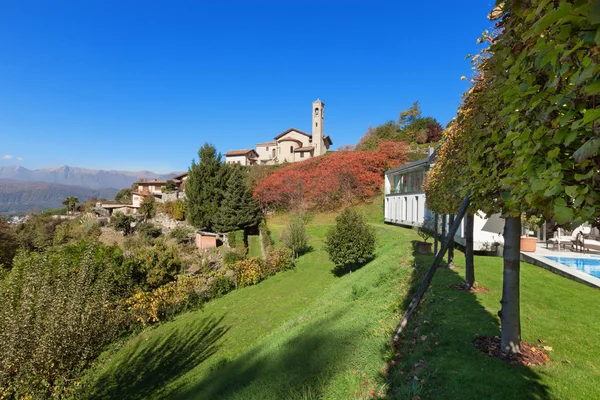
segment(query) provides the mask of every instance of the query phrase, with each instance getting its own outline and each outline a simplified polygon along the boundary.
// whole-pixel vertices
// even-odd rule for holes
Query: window
[[[315,122],[315,127],[318,127],[318,122]]]
[[[266,150],[267,151],[269,151],[269,147],[267,145]]]
[[[300,158],[304,158],[304,152],[300,152]]]
[[[293,153],[294,151],[293,146],[290,146],[290,153]]]

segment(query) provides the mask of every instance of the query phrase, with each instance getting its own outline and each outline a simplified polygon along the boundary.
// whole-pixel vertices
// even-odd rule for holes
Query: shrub
[[[185,204],[181,199],[176,201],[171,201],[163,203],[161,206],[162,211],[168,215],[173,219],[179,221],[183,221],[185,218]]]
[[[4,268],[10,268],[18,247],[18,242],[15,233],[9,224],[0,216],[0,265],[4,264]]]
[[[138,212],[145,220],[153,218],[155,216],[157,209],[156,202],[153,195],[148,195],[144,197],[144,198],[138,209]]]
[[[295,258],[301,255],[309,249],[308,242],[309,237],[306,233],[304,221],[301,216],[292,216],[285,231],[281,234],[281,240],[285,246],[291,250],[292,257]]]
[[[219,298],[233,290],[235,288],[235,284],[229,277],[221,276],[214,279],[211,286],[211,298]]]
[[[433,216],[429,215],[425,217],[425,218],[422,225],[420,227],[416,227],[414,228],[417,232],[418,234],[423,240],[425,242],[434,235],[435,225],[435,220]]]
[[[182,270],[182,263],[179,258],[176,249],[165,244],[164,242],[159,241],[153,247],[143,247],[136,250],[124,261],[126,269],[141,275],[137,280],[143,289],[153,289],[176,280],[178,275]]]
[[[135,219],[133,216],[124,214],[121,212],[115,212],[113,216],[111,222],[113,227],[116,231],[123,232],[123,236],[127,236],[133,233],[135,229],[134,227]]]
[[[153,224],[148,222],[142,222],[137,224],[136,229],[141,238],[147,243],[151,243],[154,239],[159,237],[162,233],[161,229]]]
[[[204,286],[203,278],[199,276],[180,276],[178,280],[161,286],[150,292],[138,291],[125,302],[133,319],[144,326],[165,320],[185,310],[197,308],[203,303],[201,293]]]
[[[292,252],[287,248],[282,248],[271,251],[268,255],[264,267],[263,271],[265,275],[273,275],[281,271],[291,269],[294,267],[292,256]]]
[[[81,373],[99,355],[102,350],[115,336],[122,317],[120,309],[111,304],[111,268],[104,259],[98,256],[99,245],[84,242],[76,245],[61,246],[42,253],[22,253],[15,258],[13,269],[6,278],[6,285],[0,285],[0,341],[2,348],[0,352],[0,398],[59,398],[72,387]]]
[[[192,239],[193,231],[191,228],[183,226],[177,226],[169,233],[169,237],[173,238],[178,244],[182,244],[188,242]]]
[[[245,249],[241,250],[242,249],[231,249],[227,251],[226,251],[223,256],[223,262],[224,264],[229,266],[233,265],[239,261],[245,259],[246,252]]]
[[[263,277],[262,271],[263,269],[263,263],[261,259],[256,257],[250,259],[238,261],[235,265],[234,269],[235,269],[237,279],[237,283],[239,287],[243,287],[247,286],[254,285],[261,281]]]
[[[336,217],[334,226],[327,232],[325,242],[325,248],[329,255],[330,260],[338,267],[356,266],[365,263],[375,257],[375,244],[376,238],[374,229],[367,224],[362,215],[352,209],[346,209]]]

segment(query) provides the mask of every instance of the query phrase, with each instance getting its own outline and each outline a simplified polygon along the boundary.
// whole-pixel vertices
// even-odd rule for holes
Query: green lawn
[[[454,290],[448,286],[464,280],[464,268],[438,270],[416,318],[409,327],[398,369],[387,378],[389,383],[388,392],[390,398],[410,398],[414,396],[436,399],[511,399],[522,398],[585,399],[600,398],[600,290],[577,283],[530,264],[521,263],[521,318],[523,340],[539,345],[553,347],[548,353],[552,361],[544,366],[530,367],[517,367],[484,355],[474,348],[472,343],[476,336],[500,335],[498,312],[502,289],[502,262],[501,258],[475,257],[475,277],[479,284],[490,289],[487,293],[471,293]],[[456,265],[464,266],[464,258],[459,251]],[[429,264],[430,257],[418,259],[424,264]]]
[[[206,305],[203,310],[184,314],[171,321],[145,331],[107,352],[84,382],[91,392],[88,397],[107,399],[175,398],[182,399],[367,399],[372,392],[388,398],[544,398],[599,398],[600,314],[597,307],[600,292],[533,266],[522,264],[522,307],[524,339],[533,342],[540,338],[553,347],[551,364],[541,367],[514,367],[477,352],[471,344],[476,335],[494,335],[499,333],[497,314],[501,289],[501,258],[477,258],[476,280],[492,291],[475,295],[449,289],[448,284],[460,281],[463,270],[439,270],[415,320],[419,324],[411,327],[397,368],[388,375],[383,374],[385,362],[392,357],[387,343],[407,301],[408,288],[418,283],[428,261],[418,256],[416,270],[411,242],[418,236],[411,230],[374,223],[379,238],[377,258],[359,270],[337,279],[331,272],[332,266],[323,250],[323,237],[334,216],[330,213],[312,216],[308,229],[314,250],[298,259],[296,269],[275,275],[255,286],[235,291]],[[382,221],[380,202],[375,202],[372,206],[362,207],[371,221]],[[275,241],[286,222],[286,216],[276,216],[269,221]]]
[[[262,257],[260,241],[260,239],[258,235],[252,235],[248,236],[248,255],[246,255],[250,258],[255,257]]]

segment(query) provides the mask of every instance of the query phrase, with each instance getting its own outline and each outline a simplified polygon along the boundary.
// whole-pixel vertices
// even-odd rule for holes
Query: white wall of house
[[[277,142],[268,142],[266,143],[261,143],[256,145],[256,151],[258,154],[259,164],[264,163],[269,164],[273,163],[273,159],[277,156]]]
[[[132,203],[133,207],[138,208],[139,208],[143,200],[143,196],[137,194],[133,194],[132,197]]]
[[[279,154],[278,158],[280,162],[296,162],[294,150],[301,147],[299,143],[294,140],[288,140],[286,136],[278,141]]]
[[[250,165],[249,161],[246,155],[242,155],[238,156],[226,156],[226,163],[228,164],[232,164],[236,163],[245,166]]]

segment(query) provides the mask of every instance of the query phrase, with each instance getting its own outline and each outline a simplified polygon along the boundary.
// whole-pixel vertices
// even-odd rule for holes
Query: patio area
[[[547,248],[545,243],[537,243],[536,252],[521,252],[521,260],[549,270],[560,275],[596,288],[600,288],[600,279],[580,270],[562,264],[562,263],[546,258],[549,257],[556,257],[568,259],[574,258],[579,259],[600,260],[600,251],[592,250],[587,250],[585,252],[575,251],[575,247],[568,246],[564,249],[555,248],[551,245]]]

